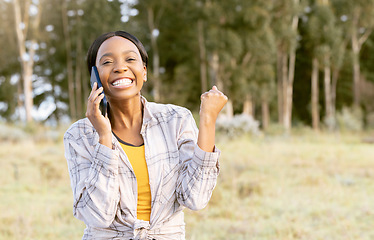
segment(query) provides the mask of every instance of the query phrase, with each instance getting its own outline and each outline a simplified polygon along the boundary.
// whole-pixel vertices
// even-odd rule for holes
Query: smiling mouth
[[[133,82],[133,80],[128,78],[121,78],[123,79],[119,79],[113,82],[112,85],[115,86],[127,86],[132,84]]]

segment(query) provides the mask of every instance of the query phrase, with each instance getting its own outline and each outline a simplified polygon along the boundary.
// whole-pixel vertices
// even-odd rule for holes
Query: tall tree
[[[340,18],[344,19],[345,30],[344,31],[347,36],[350,40],[350,43],[352,51],[353,84],[353,105],[357,107],[360,105],[360,80],[361,76],[360,63],[360,53],[363,45],[367,40],[371,34],[374,28],[374,0],[362,0],[352,1],[336,0],[332,0],[333,5],[335,10]]]
[[[14,8],[15,28],[17,36],[18,50],[20,58],[23,84],[24,102],[25,111],[26,115],[26,122],[32,122],[33,97],[32,80],[34,61],[34,59],[37,47],[38,35],[38,29],[40,21],[41,14],[43,2],[40,0],[37,6],[36,12],[34,16],[30,16],[30,12],[31,0],[25,0],[22,7],[19,0],[13,0]],[[31,32],[29,32],[29,25],[31,28]],[[29,43],[29,47],[26,46],[28,41]]]
[[[263,113],[268,110],[269,101],[271,100],[271,94],[262,94],[268,91],[274,78],[274,74],[273,70],[270,66],[274,64],[273,60],[275,55],[276,50],[274,35],[270,25],[272,17],[271,12],[273,6],[272,2],[266,1],[250,1],[243,3],[236,5],[241,9],[239,13],[234,13],[240,20],[235,24],[237,33],[241,33],[240,36],[243,42],[244,48],[242,56],[237,60],[241,63],[240,68],[237,68],[236,71],[243,71],[246,84],[242,84],[242,89],[246,91],[243,98],[244,98],[243,111],[251,114],[255,111],[254,107],[258,104],[262,104]],[[246,29],[245,33],[242,29]],[[258,99],[257,102],[253,100]]]
[[[293,88],[295,65],[297,41],[298,37],[298,28],[299,16],[302,8],[299,0],[283,0],[281,1],[274,1],[274,9],[273,28],[276,33],[277,39],[277,70],[278,92],[278,118],[284,127],[285,131],[289,132],[291,127],[292,113],[292,108]]]
[[[164,12],[171,4],[164,0],[151,0],[149,1],[139,1],[134,7],[138,10],[140,14],[137,19],[144,18],[146,21],[146,25],[142,25],[148,29],[148,35],[146,36],[150,38],[151,54],[151,61],[152,69],[149,69],[152,80],[153,85],[152,94],[155,101],[160,101],[162,98],[162,90],[160,72],[161,65],[160,64],[159,40],[160,34],[164,33],[163,28],[161,27],[164,16]]]
[[[272,16],[271,13],[273,6],[272,2],[266,1],[254,1],[242,2],[238,1],[236,6],[237,11],[233,13],[237,20],[234,24],[234,29],[239,35],[243,43],[243,49],[242,54],[237,57],[238,65],[234,71],[240,74],[233,78],[233,83],[238,82],[238,87],[235,95],[239,95],[244,100],[243,105],[243,113],[254,116],[256,105],[261,105],[262,119],[264,129],[268,126],[270,114],[269,113],[269,107],[273,94],[271,94],[275,74],[273,68],[276,45],[274,35],[270,25]],[[243,94],[237,94],[241,92]]]
[[[359,106],[360,102],[360,68],[359,55],[363,45],[366,41],[372,32],[374,27],[374,1],[370,0],[365,1],[356,1],[352,2],[353,5],[350,13],[351,23],[351,45],[353,53],[353,87],[354,91],[353,96],[355,106]]]
[[[312,122],[312,126],[315,131],[318,131],[320,127],[319,96],[319,62],[320,62],[318,54],[318,48],[321,44],[322,40],[322,34],[319,33],[321,29],[321,24],[320,20],[317,16],[316,11],[318,13],[319,8],[317,3],[314,3],[314,5],[309,6],[310,12],[307,23],[306,31],[307,45],[310,50],[311,48],[312,56],[312,62],[311,85],[311,108]]]
[[[318,101],[319,97],[318,81],[319,65],[323,71],[325,111],[325,122],[330,130],[335,129],[335,112],[336,86],[338,78],[338,74],[341,66],[342,58],[341,54],[343,45],[342,32],[337,24],[335,15],[329,0],[319,0],[314,3],[313,8],[309,16],[307,36],[309,40],[309,47],[313,50],[312,73],[312,92],[311,96],[312,110],[312,125],[315,130],[319,130],[319,110]]]
[[[71,56],[72,52],[72,42],[69,29],[68,16],[68,12],[67,1],[62,1],[61,4],[61,14],[63,31],[65,40],[66,58],[66,67],[68,84],[69,106],[70,111],[70,115],[73,119],[77,119],[76,101],[75,97],[74,84],[73,61]]]
[[[20,72],[20,65],[17,56],[18,48],[15,34],[14,29],[8,26],[14,26],[13,8],[13,4],[9,2],[4,1],[0,1],[0,46],[7,46],[2,48],[0,56],[0,116],[5,119],[8,120],[14,119],[14,114],[16,110],[17,106],[19,100],[17,92],[17,87],[21,84],[20,80],[18,84],[11,80],[11,77],[16,73]]]
[[[203,19],[199,19],[197,22],[197,31],[199,46],[200,66],[200,75],[201,89],[201,93],[207,91],[207,64],[206,55],[205,36],[204,37],[205,33],[204,21]]]

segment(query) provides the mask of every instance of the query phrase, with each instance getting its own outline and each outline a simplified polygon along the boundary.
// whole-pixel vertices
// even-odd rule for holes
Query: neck
[[[113,131],[125,129],[130,129],[138,127],[142,125],[143,113],[143,108],[140,96],[139,97],[133,98],[125,101],[121,100],[120,102],[112,101],[110,103],[110,116],[109,116],[112,128]]]

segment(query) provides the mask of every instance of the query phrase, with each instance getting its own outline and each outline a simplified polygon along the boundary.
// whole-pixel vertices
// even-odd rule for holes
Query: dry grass
[[[374,195],[374,170],[373,166],[374,145],[361,142],[361,136],[347,135],[319,135],[310,133],[289,137],[274,136],[270,137],[244,137],[233,140],[220,138],[218,145],[222,152],[219,181],[209,205],[203,210],[196,212],[186,210],[187,240],[219,239],[291,240],[295,239],[319,240],[341,240],[374,239],[374,230],[372,226],[374,219],[373,199]],[[34,142],[30,140],[18,142],[0,142],[0,239],[80,239],[85,225],[72,216],[72,197],[66,163],[64,158],[62,142],[49,141]]]
[[[343,136],[335,135],[322,135],[311,134],[292,137],[284,137],[258,138],[254,139],[244,138],[226,142],[220,146],[222,153],[220,178],[210,203],[207,208],[199,212],[188,212],[186,219],[189,239],[248,239],[265,240],[282,239],[286,240],[299,239],[315,240],[320,239],[343,240],[374,239],[374,231],[372,227],[374,220],[373,200],[374,194],[374,170],[373,166],[374,146],[362,143],[359,136],[347,135]]]
[[[15,239],[19,240],[32,239],[80,239],[85,225],[72,216],[72,196],[66,162],[64,156],[62,142],[50,142],[36,143],[30,139],[30,141],[23,141],[16,143],[1,142],[0,149],[0,166],[2,173],[0,177],[0,239],[8,240]]]

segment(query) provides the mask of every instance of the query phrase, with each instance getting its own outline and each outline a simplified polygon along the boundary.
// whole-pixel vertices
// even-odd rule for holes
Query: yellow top
[[[151,194],[149,182],[148,168],[146,163],[145,156],[144,144],[141,146],[131,146],[126,144],[120,143],[123,149],[128,157],[134,171],[137,181],[138,192],[137,211],[137,218],[146,221],[150,221],[151,207]]]

